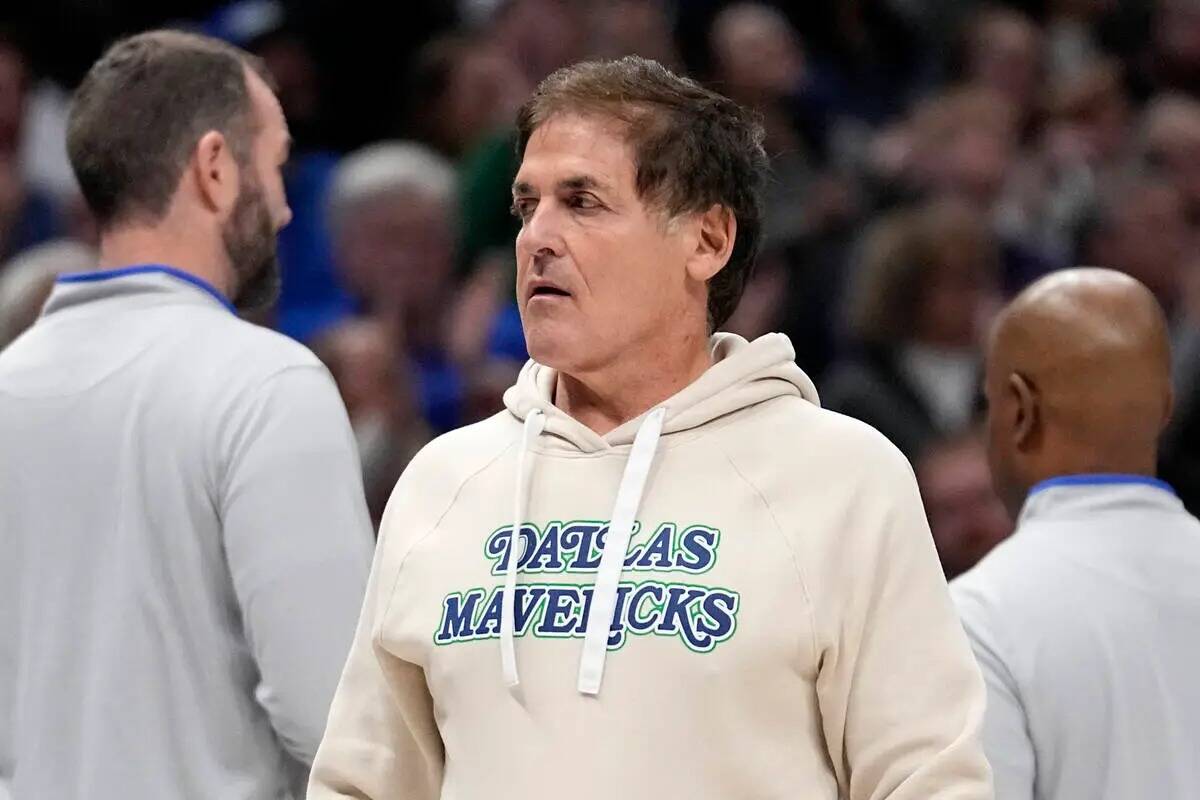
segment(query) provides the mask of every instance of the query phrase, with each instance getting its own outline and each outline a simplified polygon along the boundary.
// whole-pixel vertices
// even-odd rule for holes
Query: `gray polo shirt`
[[[1111,800],[1200,798],[1200,526],[1165,483],[1136,476],[1096,475],[1053,479],[1035,488],[1021,511],[1017,533],[952,584],[952,592],[989,688],[983,742],[994,772],[997,800]]]
[[[283,336],[239,320],[218,291],[186,273],[155,265],[72,276],[59,280],[38,323],[0,354],[0,784],[17,800],[218,800],[286,798],[314,756],[359,611],[371,558],[372,537],[351,429],[331,377],[308,350]]]

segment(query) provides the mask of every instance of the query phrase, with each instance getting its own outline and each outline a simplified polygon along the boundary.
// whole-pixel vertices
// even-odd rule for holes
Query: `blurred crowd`
[[[1175,349],[1176,415],[1165,444],[1162,471],[1194,513],[1200,510],[1200,8],[1199,0],[1049,0],[987,4],[970,0],[847,0],[785,3],[666,0],[468,0],[405,4],[406,26],[372,15],[366,4],[245,0],[226,6],[117,3],[103,25],[68,51],[46,29],[55,13],[86,21],[87,3],[67,0],[0,16],[0,348],[32,321],[56,274],[90,268],[96,237],[67,167],[62,141],[71,84],[112,35],[166,23],[218,35],[261,56],[274,76],[296,143],[286,180],[295,219],[279,238],[285,293],[269,324],[313,347],[337,380],[357,435],[372,512],[377,515],[406,460],[431,436],[495,413],[526,356],[512,285],[515,221],[509,212],[516,110],[540,79],[563,63],[637,53],[685,72],[761,113],[774,170],[760,266],[727,330],[751,337],[776,329],[791,336],[800,366],[818,383],[824,405],[865,420],[888,436],[915,465],[947,577],[967,569],[1013,528],[990,487],[986,456],[978,434],[981,343],[998,304],[1043,273],[1078,263],[1124,270],[1150,287],[1170,316]]]

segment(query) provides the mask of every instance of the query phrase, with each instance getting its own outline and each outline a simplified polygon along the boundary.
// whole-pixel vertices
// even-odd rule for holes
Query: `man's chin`
[[[234,301],[234,305],[241,313],[252,314],[270,310],[278,301],[281,291],[281,276],[278,262],[262,267],[248,282],[243,285]]]
[[[585,348],[574,331],[559,325],[533,324],[526,329],[525,334],[526,347],[531,359],[542,365],[570,374],[578,370],[587,360]]]

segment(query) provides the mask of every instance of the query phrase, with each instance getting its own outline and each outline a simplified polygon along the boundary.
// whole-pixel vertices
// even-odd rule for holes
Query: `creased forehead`
[[[557,115],[535,129],[525,150],[515,184],[576,182],[615,189],[626,183],[631,187],[635,179],[634,153],[626,138],[606,120],[586,115],[565,114]]]

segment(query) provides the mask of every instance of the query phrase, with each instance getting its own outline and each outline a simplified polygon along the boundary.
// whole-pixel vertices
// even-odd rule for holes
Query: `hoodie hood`
[[[700,427],[726,415],[780,396],[792,395],[819,406],[819,398],[814,384],[794,362],[795,353],[788,337],[778,333],[767,334],[750,342],[735,334],[717,333],[710,340],[713,365],[693,383],[658,405],[667,408],[661,431],[666,435]],[[584,452],[593,452],[632,444],[645,418],[653,410],[626,422],[604,436],[598,435],[555,406],[553,396],[559,371],[531,360],[524,366],[516,383],[504,395],[505,408],[522,422],[535,410],[544,415],[543,433],[563,446]]]

